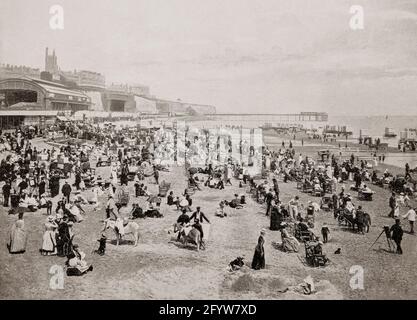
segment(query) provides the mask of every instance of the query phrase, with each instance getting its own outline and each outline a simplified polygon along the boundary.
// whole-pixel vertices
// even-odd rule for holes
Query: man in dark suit
[[[39,186],[39,196],[40,196],[45,193],[46,188],[46,184],[45,179],[46,178],[42,177],[40,182],[39,183],[38,188]]]
[[[203,212],[200,211],[201,208],[199,206],[195,209],[197,210],[191,215],[190,220],[193,220],[194,218],[194,225],[193,225],[196,229],[200,231],[202,241],[204,238],[204,232],[201,224],[202,224],[205,219],[209,224],[210,222]]]
[[[393,239],[397,246],[397,251],[395,251],[399,254],[402,254],[403,252],[401,247],[401,243],[403,235],[403,230],[400,224],[400,219],[396,219],[395,222],[395,223],[391,228],[390,230],[391,234],[391,238]]]
[[[3,186],[2,190],[4,199],[3,204],[4,207],[8,207],[9,200],[11,187],[9,180],[7,180],[5,185]]]
[[[272,189],[269,189],[269,190],[266,195],[265,198],[267,206],[266,212],[266,216],[268,216],[270,212],[271,208],[271,204],[274,197],[272,193]]]
[[[65,183],[62,188],[61,191],[65,198],[66,198],[67,202],[68,204],[70,200],[70,195],[72,190],[71,186],[68,183],[68,181],[65,181]]]

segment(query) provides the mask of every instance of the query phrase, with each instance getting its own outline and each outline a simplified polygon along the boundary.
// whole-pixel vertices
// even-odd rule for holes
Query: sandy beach
[[[393,220],[387,217],[389,190],[371,186],[376,192],[373,202],[365,202],[354,199],[355,203],[362,205],[372,218],[372,226],[369,233],[362,235],[351,232],[348,228],[339,226],[331,212],[320,211],[316,214],[315,233],[319,235],[322,224],[326,221],[331,231],[329,242],[324,246],[324,250],[331,262],[327,267],[313,268],[305,264],[305,251],[302,243],[298,253],[284,253],[276,249],[272,243],[281,241],[279,231],[269,231],[269,218],[265,216],[265,207],[258,204],[247,194],[248,204],[241,210],[231,209],[229,216],[222,219],[213,215],[220,200],[233,198],[234,193],[245,194],[245,188],[238,188],[238,180],[233,180],[233,186],[228,186],[223,190],[205,188],[193,195],[193,210],[198,205],[211,221],[210,233],[206,250],[197,252],[193,246],[186,247],[176,242],[168,231],[179,215],[175,209],[167,206],[164,198],[162,205],[163,218],[150,218],[134,220],[140,225],[140,238],[137,248],[127,241],[117,247],[114,241],[108,243],[106,253],[103,257],[92,253],[98,244],[106,200],[105,194],[101,198],[100,210],[95,212],[87,205],[85,221],[74,226],[76,236],[74,240],[87,255],[86,261],[93,263],[94,271],[82,277],[65,277],[64,289],[50,289],[50,270],[53,265],[63,266],[66,258],[42,256],[39,251],[42,242],[43,224],[46,217],[46,210],[25,214],[25,223],[29,236],[26,254],[10,255],[6,248],[8,230],[16,218],[0,206],[0,240],[3,248],[0,252],[0,299],[6,299],[328,299],[401,299],[417,297],[417,289],[412,281],[417,254],[415,248],[417,238],[409,234],[404,235],[402,256],[388,252],[386,241],[382,236],[371,250],[371,245],[379,235],[384,225],[392,225]],[[267,228],[265,248],[266,270],[256,271],[249,269],[260,228]],[[184,167],[171,167],[169,172],[161,172],[160,181],[165,180],[171,183],[174,194],[180,194],[187,184]],[[297,191],[295,182],[284,183],[280,182],[281,197],[284,204],[297,194],[305,205],[309,199],[319,203],[319,198]],[[352,290],[349,284],[352,275],[348,272],[354,264],[364,268],[364,290]],[[317,294],[305,295],[295,289],[310,274],[315,281]],[[227,265],[238,256],[244,256],[246,266],[236,272],[228,272]],[[295,146],[296,152],[316,154],[320,146],[301,147]],[[150,191],[157,194],[157,187],[152,178],[147,178]],[[98,173],[105,177],[109,176],[108,168],[98,168]],[[144,204],[146,198],[140,197],[130,201]],[[134,194],[133,182],[129,182],[130,195]],[[114,234],[108,230],[107,235],[109,239],[115,239]],[[341,255],[334,255],[336,248],[341,248]],[[408,223],[404,220],[403,227],[408,231]],[[42,147],[43,141],[34,141],[38,145]]]

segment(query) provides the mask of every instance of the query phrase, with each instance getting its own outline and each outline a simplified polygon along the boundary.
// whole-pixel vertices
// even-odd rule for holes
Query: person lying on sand
[[[242,206],[241,201],[238,197],[238,194],[235,194],[235,199],[234,199],[229,202],[228,202],[225,200],[224,200],[226,204],[230,206],[232,208],[239,209],[243,208],[243,204]]]

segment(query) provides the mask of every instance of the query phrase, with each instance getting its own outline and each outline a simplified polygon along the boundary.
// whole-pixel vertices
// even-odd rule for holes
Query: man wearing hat
[[[61,191],[65,198],[66,198],[68,204],[70,201],[70,196],[72,189],[70,185],[69,186],[68,181],[65,181],[65,183],[62,188]]]
[[[9,199],[10,195],[11,185],[9,180],[6,180],[6,182],[4,186],[2,187],[3,197],[4,197],[3,201],[3,205],[4,207],[8,207],[9,205]]]
[[[41,196],[45,193],[46,187],[46,183],[45,178],[46,177],[42,176],[41,180],[38,185],[39,191],[39,196]]]
[[[199,205],[196,209],[196,211],[191,215],[190,220],[194,219],[194,225],[193,225],[196,229],[200,231],[202,241],[204,238],[204,232],[201,224],[202,224],[205,219],[209,224],[210,222],[203,212],[200,211],[201,207]]]
[[[401,243],[403,234],[403,230],[400,224],[400,219],[396,219],[395,222],[395,223],[390,229],[391,234],[391,238],[393,239],[397,246],[397,250],[395,251],[399,254],[402,254],[403,252],[401,247]]]
[[[265,198],[267,206],[266,212],[266,216],[268,216],[272,207],[272,201],[274,197],[272,192],[272,188],[271,187],[267,193],[266,192]]]

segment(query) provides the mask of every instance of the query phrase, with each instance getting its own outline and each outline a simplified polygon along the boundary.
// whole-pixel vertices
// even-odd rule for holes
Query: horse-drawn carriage
[[[354,229],[355,222],[355,218],[353,214],[347,210],[342,208],[340,208],[337,213],[337,218],[339,226],[340,225],[344,224],[349,226],[353,228]]]
[[[348,209],[340,208],[336,213],[337,221],[338,219],[338,224],[340,225],[344,224],[350,227],[354,232],[355,230],[355,226],[359,227],[358,228],[358,232],[359,231],[365,232],[363,231],[369,232],[369,229],[371,225],[371,218],[369,214],[370,213],[363,212],[363,215],[359,218],[357,217],[358,213],[355,215],[347,210]]]
[[[407,181],[403,175],[398,175],[392,180],[391,180],[389,184],[389,188],[394,192],[399,193],[404,193],[408,195],[412,195],[413,193],[414,187],[416,183],[416,180],[412,179]]]

